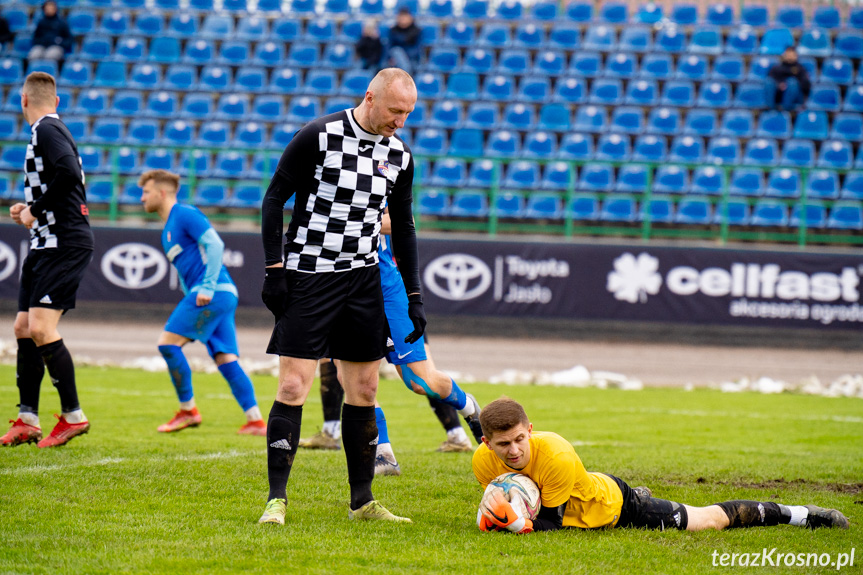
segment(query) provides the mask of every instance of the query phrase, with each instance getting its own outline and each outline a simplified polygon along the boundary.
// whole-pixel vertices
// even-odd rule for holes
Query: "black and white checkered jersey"
[[[35,250],[74,247],[92,249],[94,244],[89,222],[82,164],[76,145],[69,131],[56,114],[48,114],[35,122],[31,128],[31,139],[26,152],[25,167],[25,199],[37,221],[30,230],[31,240],[30,248]]]
[[[354,119],[353,110],[346,110],[319,118],[303,127],[288,145],[280,160],[263,205],[263,232],[267,266],[282,261],[281,239],[283,208],[286,201],[295,194],[295,204],[286,236],[284,264],[287,269],[308,273],[340,272],[377,264],[377,249],[383,210],[389,204],[394,233],[394,249],[399,242],[396,238],[399,232],[407,232],[413,242],[412,249],[415,255],[415,233],[411,208],[412,198],[413,158],[408,146],[396,136],[390,138],[365,132]]]

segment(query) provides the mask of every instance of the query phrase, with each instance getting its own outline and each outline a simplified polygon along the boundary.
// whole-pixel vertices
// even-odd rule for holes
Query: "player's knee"
[[[216,365],[219,366],[225,365],[239,360],[237,355],[230,353],[216,353],[213,358]]]
[[[30,331],[28,323],[25,319],[16,319],[13,329],[16,339],[26,339],[31,337]]]
[[[51,329],[47,326],[41,323],[34,323],[32,321],[28,328],[29,335],[37,345],[43,345],[48,342],[48,340],[53,333],[53,329]]]

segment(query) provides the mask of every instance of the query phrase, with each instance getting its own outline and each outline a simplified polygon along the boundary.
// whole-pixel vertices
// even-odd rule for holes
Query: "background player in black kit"
[[[415,328],[406,340],[415,341],[422,335],[426,322],[421,296],[412,205],[413,158],[407,145],[394,134],[414,108],[418,94],[412,78],[403,70],[390,68],[377,73],[358,107],[318,118],[301,129],[284,151],[263,202],[262,233],[267,268],[262,297],[277,320],[267,352],[279,355],[279,388],[267,424],[269,499],[260,523],[284,523],[286,511],[286,485],[300,438],[302,408],[313,381],[317,360],[328,356],[338,360],[345,394],[341,421],[351,496],[349,518],[410,522],[407,518],[397,517],[374,500],[371,489],[378,432],[374,409],[380,359],[386,355],[388,331],[385,318],[377,255],[383,209],[388,205],[391,219],[393,251],[398,260],[409,301],[409,316]],[[283,206],[294,193],[297,198],[286,237],[284,260],[282,254]]]
[[[59,446],[88,431],[90,425],[79,404],[72,358],[57,329],[61,314],[74,307],[77,288],[93,253],[93,237],[89,223],[81,161],[73,138],[57,114],[58,97],[54,78],[47,73],[35,72],[28,76],[22,89],[21,104],[25,119],[31,126],[32,137],[26,151],[25,170],[26,183],[25,190],[26,203],[17,203],[9,208],[12,220],[30,229],[30,251],[22,266],[18,308],[14,329],[18,345],[17,360],[17,382],[20,398],[19,415],[9,432],[0,438],[0,444],[9,446],[38,441],[39,448]],[[46,366],[60,397],[62,415],[49,437],[43,439],[38,416],[39,393]]]

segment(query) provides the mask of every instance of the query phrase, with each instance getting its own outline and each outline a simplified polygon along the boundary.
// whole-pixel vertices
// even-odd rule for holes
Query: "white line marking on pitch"
[[[149,462],[182,461],[201,461],[255,456],[259,457],[266,453],[262,450],[254,450],[250,451],[239,451],[219,452],[185,455],[166,456],[143,458],[127,458],[109,457],[91,461],[84,461],[67,464],[41,465],[0,470],[0,475],[8,475],[24,473],[38,473],[77,468],[94,467],[124,463],[133,461],[137,463],[142,461]]]

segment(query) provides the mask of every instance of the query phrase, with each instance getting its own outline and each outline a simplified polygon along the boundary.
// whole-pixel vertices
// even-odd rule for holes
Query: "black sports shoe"
[[[481,409],[477,401],[472,394],[466,393],[467,402],[473,403],[475,410],[473,414],[469,416],[465,416],[465,420],[476,440],[477,444],[481,444],[483,433],[480,422],[480,417]]]
[[[833,509],[829,509],[813,505],[804,505],[808,509],[807,526],[813,529],[821,527],[836,527],[844,529],[849,528],[850,522],[840,511]]]

